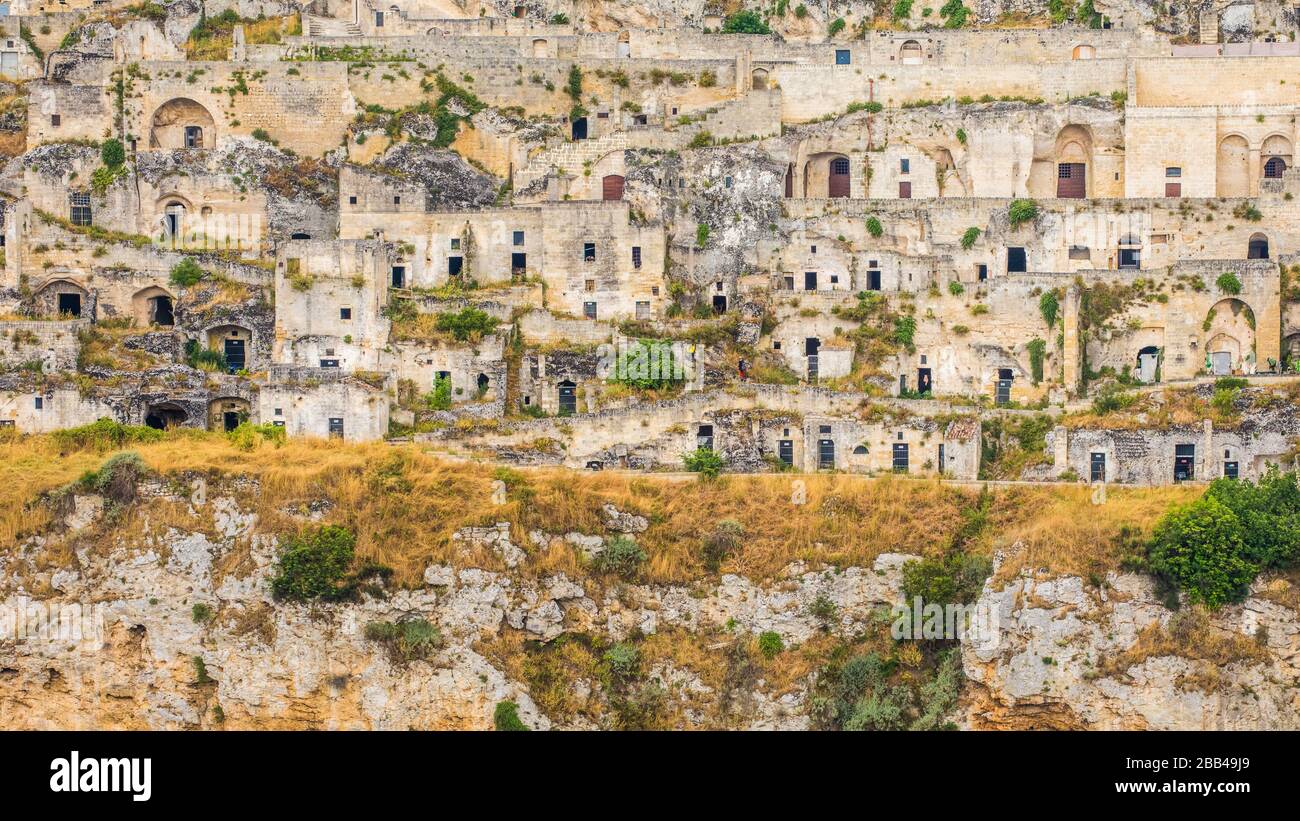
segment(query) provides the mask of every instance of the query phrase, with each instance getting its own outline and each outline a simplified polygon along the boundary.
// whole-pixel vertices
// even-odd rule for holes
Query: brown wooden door
[[[845,158],[835,158],[830,161],[828,184],[828,198],[846,198],[850,196],[850,183],[849,160]]]
[[[1057,198],[1086,198],[1086,163],[1060,163],[1058,167],[1058,175]]]
[[[1167,182],[1165,186],[1165,197],[1170,198],[1181,198],[1181,183],[1169,183]]]
[[[787,198],[793,198],[793,165],[788,165],[785,176],[784,185],[784,196]]]
[[[602,195],[603,200],[621,200],[623,196],[624,186],[624,177],[619,175],[608,175],[603,178],[602,185]]]
[[[899,198],[905,199],[910,198],[912,195],[910,182],[899,182]]]

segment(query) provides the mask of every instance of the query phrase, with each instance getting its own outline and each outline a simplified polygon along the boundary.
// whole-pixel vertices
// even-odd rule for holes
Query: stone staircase
[[[335,37],[360,36],[362,32],[359,25],[350,21],[311,15],[306,15],[305,30],[310,37]]]
[[[566,141],[547,148],[532,157],[527,166],[516,174],[515,187],[522,188],[544,176],[555,167],[572,176],[581,175],[585,164],[595,162],[610,152],[624,150],[632,146],[627,131],[615,131],[596,139],[572,142]]]
[[[1198,18],[1199,42],[1203,44],[1217,44],[1219,40],[1219,22],[1218,15],[1213,6],[1208,10],[1201,13]]]

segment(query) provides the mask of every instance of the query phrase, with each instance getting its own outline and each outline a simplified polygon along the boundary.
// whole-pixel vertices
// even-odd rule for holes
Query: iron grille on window
[[[90,195],[86,193],[73,192],[69,194],[70,210],[70,220],[73,225],[88,226],[92,223]]]
[[[1071,164],[1060,164],[1058,167],[1058,179],[1067,179],[1071,178]]]
[[[832,168],[832,173],[839,175],[845,175],[850,173],[849,162],[847,159],[840,158],[833,161]]]

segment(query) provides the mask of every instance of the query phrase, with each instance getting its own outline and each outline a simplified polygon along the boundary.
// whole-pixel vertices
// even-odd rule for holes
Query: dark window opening
[[[526,274],[527,266],[527,253],[512,253],[511,258],[511,269],[512,275],[521,276]]]
[[[594,320],[597,319],[597,303],[593,301],[584,302],[583,310],[585,318]]]
[[[188,149],[203,148],[203,137],[202,128],[197,126],[186,126],[184,132],[184,146]]]
[[[246,364],[246,352],[245,339],[225,339],[223,343],[223,353],[226,360],[228,372],[233,374],[244,369]]]
[[[396,288],[405,288],[405,266],[392,266],[391,271],[391,287]]]
[[[1238,462],[1234,461],[1225,461],[1223,467],[1223,474],[1225,478],[1234,479],[1239,478],[1239,471]]]
[[[1007,273],[1027,272],[1027,261],[1025,248],[1021,247],[1009,247],[1007,250]]]
[[[341,418],[329,418],[328,425],[328,432],[329,438],[335,438],[340,439],[344,438],[344,420]]]
[[[463,256],[448,256],[448,276],[460,276],[463,271]]]
[[[818,469],[835,469],[835,450],[834,441],[830,439],[820,439],[818,443]]]
[[[1191,481],[1194,477],[1195,446],[1191,444],[1181,444],[1175,446],[1174,477],[1175,482]]]
[[[82,310],[81,299],[81,295],[74,293],[61,293],[57,295],[57,306],[59,315],[68,315],[73,317],[80,318]]]
[[[592,262],[596,261],[596,247],[595,243],[589,242],[583,244],[583,262]]]
[[[566,380],[559,383],[558,388],[558,394],[559,406],[558,415],[563,416],[573,415],[576,411],[576,384],[571,381]]]
[[[703,424],[698,426],[697,433],[697,448],[709,450],[713,450],[714,446],[714,430],[712,425],[707,425]]]
[[[892,468],[895,473],[905,473],[909,472],[909,446],[905,443],[896,443],[892,445]]]
[[[1106,455],[1104,452],[1090,453],[1090,482],[1104,482],[1106,477]]]
[[[642,264],[641,247],[639,246],[633,246],[631,250],[632,260],[633,269],[640,269]]]
[[[780,440],[778,443],[778,459],[783,463],[789,465],[793,464],[793,440]]]

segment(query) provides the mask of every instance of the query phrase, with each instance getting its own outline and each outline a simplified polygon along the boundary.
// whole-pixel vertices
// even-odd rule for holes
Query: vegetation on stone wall
[[[768,24],[758,12],[747,10],[741,10],[726,17],[721,28],[722,33],[766,34],[770,34],[771,30]]]

